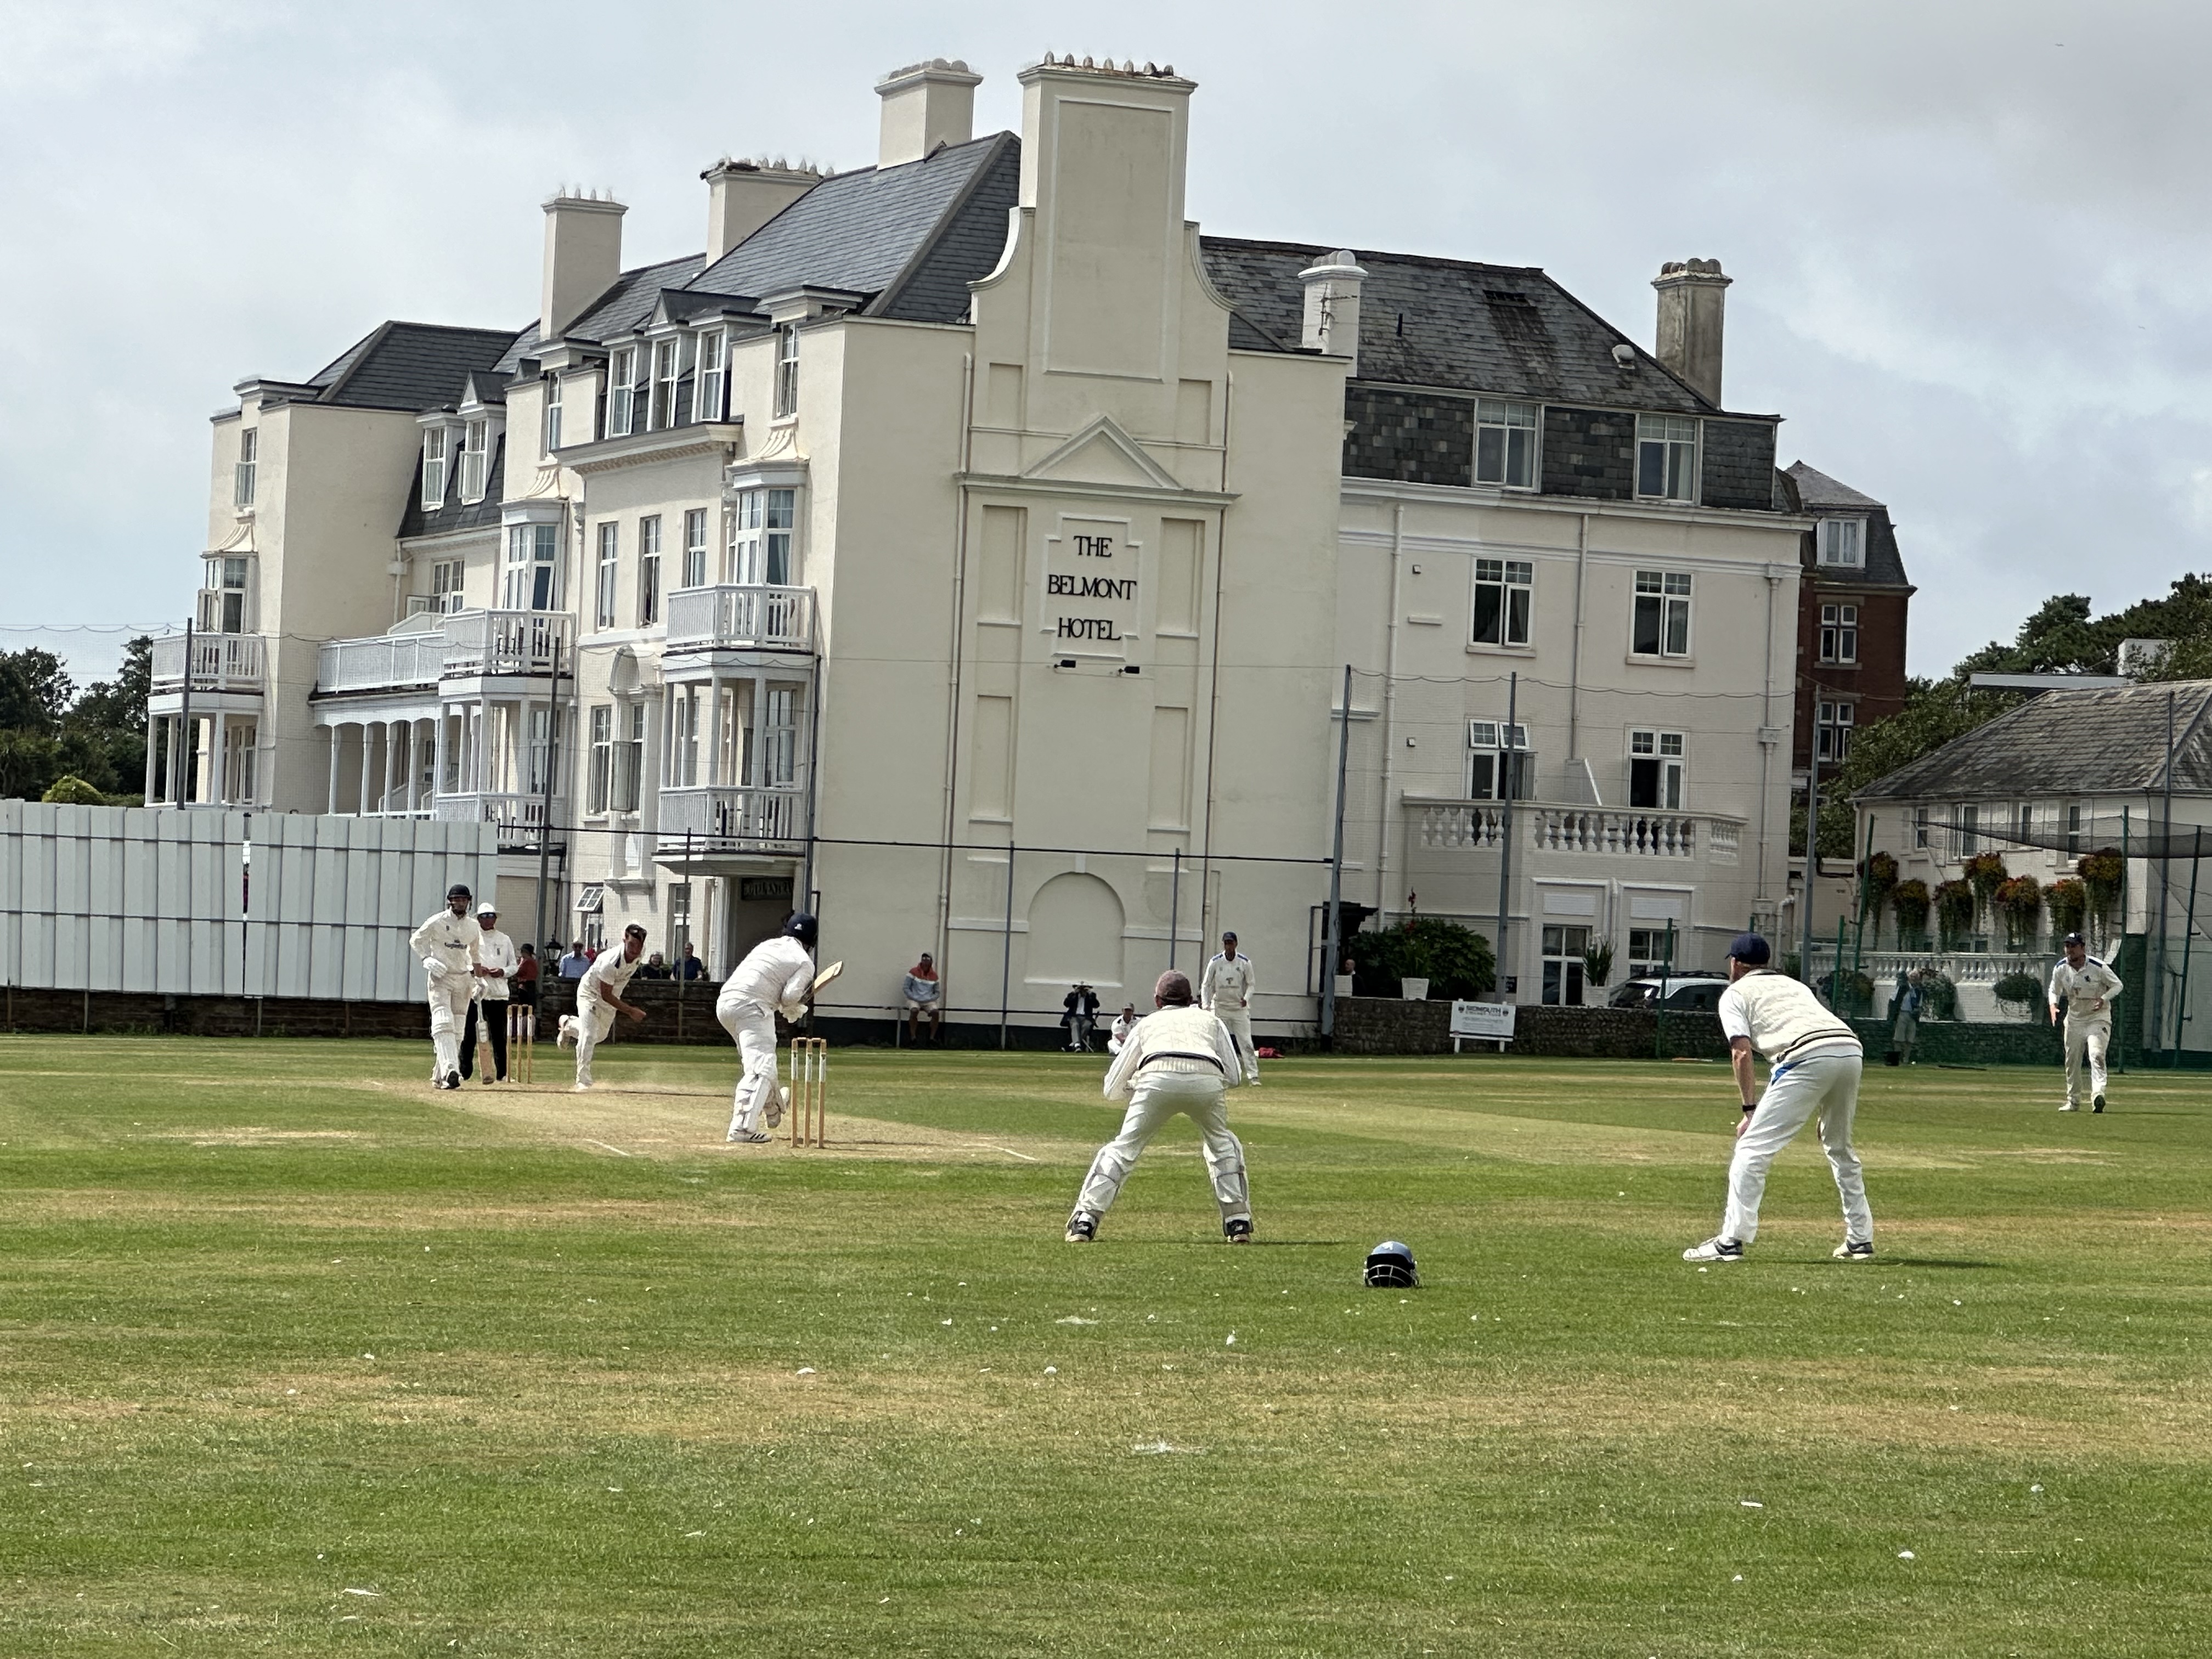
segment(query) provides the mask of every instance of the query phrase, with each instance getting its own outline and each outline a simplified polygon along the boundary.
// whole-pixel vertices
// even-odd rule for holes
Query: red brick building
[[[1906,575],[1887,506],[1800,462],[1786,469],[1803,514],[1819,521],[1803,539],[1797,658],[1797,698],[1792,752],[1794,785],[1802,792],[1817,744],[1824,776],[1845,759],[1856,729],[1901,710],[1905,698],[1908,607],[1914,588]]]

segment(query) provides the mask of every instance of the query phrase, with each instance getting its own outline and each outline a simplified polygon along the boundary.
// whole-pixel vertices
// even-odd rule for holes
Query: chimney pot
[[[1658,295],[1654,356],[1664,368],[1717,407],[1722,402],[1725,289],[1731,284],[1718,259],[1694,258],[1664,263],[1653,285]]]
[[[1307,349],[1351,358],[1357,374],[1361,296],[1365,274],[1352,250],[1340,248],[1299,274],[1305,294],[1302,343]]]
[[[938,58],[890,72],[875,88],[881,100],[878,167],[890,167],[924,159],[943,146],[963,144],[972,139],[974,91],[983,77],[970,71],[963,61]]]
[[[709,202],[706,257],[711,264],[821,181],[821,174],[809,164],[787,169],[780,158],[775,162],[725,160],[701,173],[708,186]]]

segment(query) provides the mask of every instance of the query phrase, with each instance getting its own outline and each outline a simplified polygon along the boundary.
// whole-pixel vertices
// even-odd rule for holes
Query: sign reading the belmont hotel
[[[1129,520],[1061,515],[1060,533],[1048,537],[1043,620],[1049,650],[1079,655],[1123,657],[1137,628],[1139,544],[1128,538]]]

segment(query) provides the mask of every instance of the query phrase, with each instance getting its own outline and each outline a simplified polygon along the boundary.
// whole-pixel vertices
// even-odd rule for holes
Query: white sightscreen
[[[411,929],[441,906],[447,886],[460,880],[481,895],[493,891],[497,866],[495,827],[467,823],[81,806],[0,799],[0,981],[26,988],[137,991],[180,994],[306,996],[356,1000],[409,1000],[420,994],[421,971],[406,946]]]

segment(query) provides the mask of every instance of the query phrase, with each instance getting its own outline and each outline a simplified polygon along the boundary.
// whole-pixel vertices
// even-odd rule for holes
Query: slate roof
[[[868,313],[924,321],[964,322],[970,301],[966,285],[994,268],[1006,238],[1006,210],[1014,204],[1018,179],[1018,140],[1007,132],[944,148],[917,161],[832,175],[799,198],[695,278],[667,285],[756,301],[805,285],[872,295]]]
[[[441,535],[499,526],[501,516],[506,436],[503,432],[491,447],[485,494],[478,501],[464,505],[459,499],[459,467],[457,455],[447,466],[447,494],[439,507],[425,511],[421,501],[422,460],[418,450],[401,523],[397,534],[403,538]]]
[[[2196,680],[2097,690],[2047,691],[1858,792],[1856,799],[1971,800],[2039,796],[2143,793],[2163,788],[2167,741],[2167,698],[2174,698],[2174,788],[2192,793],[2212,793],[2212,683]]]
[[[317,391],[313,402],[337,405],[417,411],[456,402],[470,374],[487,372],[501,362],[517,337],[514,331],[465,328],[396,321],[386,321],[305,383]]]
[[[1809,568],[1822,583],[1847,586],[1911,587],[1887,506],[1799,460],[1782,471],[1794,487],[1804,513],[1814,516],[1833,514],[1864,514],[1868,526],[1864,549],[1865,564],[1860,571],[1817,565],[1817,554]]]
[[[1358,380],[1410,386],[1457,388],[1546,400],[1694,415],[1723,412],[1638,348],[1626,368],[1613,361],[1613,347],[1635,344],[1540,270],[1357,249],[1353,256],[1367,274],[1361,297]],[[1334,250],[1317,246],[1208,236],[1200,240],[1208,274],[1254,337],[1279,349],[1294,349],[1303,335],[1304,290],[1297,275]]]

